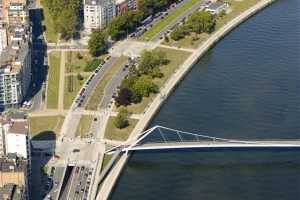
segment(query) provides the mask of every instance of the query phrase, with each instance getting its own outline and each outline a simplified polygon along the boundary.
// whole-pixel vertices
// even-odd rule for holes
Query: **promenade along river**
[[[249,20],[236,29],[222,40],[199,61],[167,101],[149,127],[158,124],[187,131],[201,132],[209,135],[228,138],[246,139],[253,138],[300,138],[300,9],[300,0],[279,0]],[[239,200],[300,200],[300,152],[177,152],[175,153],[136,153],[131,157],[122,174],[111,197],[112,200]]]

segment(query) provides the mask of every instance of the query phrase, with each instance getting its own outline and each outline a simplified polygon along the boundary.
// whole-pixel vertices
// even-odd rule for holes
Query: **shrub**
[[[84,70],[86,72],[90,72],[95,70],[100,64],[101,63],[101,59],[93,59],[92,61],[88,62]]]

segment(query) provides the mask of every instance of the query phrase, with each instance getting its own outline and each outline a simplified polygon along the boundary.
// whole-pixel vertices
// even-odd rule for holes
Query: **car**
[[[80,149],[73,149],[73,153],[81,152],[80,151]]]

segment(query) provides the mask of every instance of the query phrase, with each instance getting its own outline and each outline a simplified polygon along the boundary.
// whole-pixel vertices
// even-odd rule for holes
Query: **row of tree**
[[[81,21],[82,21],[80,16],[81,10],[81,0],[43,0],[43,4],[49,12],[53,21],[55,30],[59,33],[61,34],[61,38],[68,39],[74,37],[81,25]]]
[[[136,29],[140,25],[142,20],[151,15],[163,10],[171,4],[180,1],[178,0],[138,0],[138,10],[134,11],[129,11],[112,19],[112,21],[108,24],[107,28],[102,30],[98,29],[94,31],[89,42],[88,46],[91,54],[95,56],[105,53],[108,47],[107,43],[109,35],[112,40],[119,40],[125,37]]]
[[[216,21],[215,17],[211,14],[207,12],[202,11],[200,12],[196,12],[191,15],[182,25],[177,27],[171,32],[170,37],[174,40],[176,41],[181,39],[192,32],[196,33],[200,33],[205,32],[210,33],[214,30],[216,22]]]
[[[164,52],[158,51],[152,50],[154,51],[144,51],[141,56],[138,62],[137,66],[134,65],[130,67],[130,72],[128,76],[123,80],[117,95],[115,98],[116,106],[127,106],[133,103],[139,103],[143,97],[149,97],[153,93],[157,93],[159,90],[158,86],[153,82],[153,78],[160,78],[164,76],[160,69],[161,66],[166,64],[169,62]]]

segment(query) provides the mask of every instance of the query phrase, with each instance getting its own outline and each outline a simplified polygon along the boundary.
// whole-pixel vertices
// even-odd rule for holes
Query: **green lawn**
[[[206,33],[202,33],[200,34],[194,34],[193,36],[189,35],[184,38],[177,41],[172,40],[171,38],[169,42],[167,42],[163,41],[163,44],[171,46],[173,46],[181,48],[191,48],[195,49],[199,47],[199,45],[207,39],[210,35]]]
[[[244,0],[240,1],[234,0],[228,0],[225,2],[228,2],[230,6],[229,7],[231,10],[231,12],[221,18],[218,18],[217,21],[216,26],[216,30],[220,28],[222,26],[227,23],[235,17],[252,6],[259,2],[261,0]]]
[[[86,51],[79,52],[75,52],[69,51],[70,52],[66,52],[66,66],[65,64],[66,73],[75,72],[84,72],[84,68],[85,68],[88,62],[92,60],[92,58],[88,52]],[[83,57],[82,58],[78,58],[78,54],[79,54]]]
[[[119,57],[105,73],[103,77],[99,83],[97,85],[91,96],[89,98],[86,107],[87,110],[96,110],[100,103],[102,99],[104,92],[105,87],[109,81],[110,81],[114,74],[121,70],[127,59],[127,57],[123,56],[121,57]]]
[[[103,161],[102,159],[101,172],[103,170],[110,161],[113,155],[108,155],[104,154]]]
[[[164,28],[179,16],[189,9],[193,7],[195,4],[199,3],[199,0],[190,0],[190,1],[186,3],[182,6],[174,11],[162,20],[156,24],[142,35],[141,39],[144,40],[150,40]]]
[[[215,29],[217,30],[225,24],[227,23],[235,17],[252,6],[259,2],[261,0],[229,0],[225,2],[228,2],[230,6],[229,7],[230,12],[222,17],[218,17]],[[189,35],[182,39],[177,41],[175,41],[170,38],[170,40],[167,44],[164,40],[163,44],[164,44],[172,46],[188,48],[196,48],[210,36],[210,34],[204,33],[201,34],[197,36],[200,37],[196,40],[192,40],[193,36]]]
[[[76,136],[85,137],[89,134],[89,129],[91,125],[93,118],[92,116],[87,115],[83,115],[82,117],[81,115],[80,121],[77,128],[76,132]]]
[[[65,76],[64,93],[64,109],[69,109],[72,104],[74,99],[81,88],[85,81],[88,77],[86,76],[82,76],[85,78],[82,80],[78,80],[77,75],[67,75],[69,76]]]
[[[41,0],[41,3],[43,7],[43,16],[44,18],[42,23],[45,28],[46,28],[45,32],[47,41],[51,43],[52,42],[57,42],[58,38],[58,34],[55,30],[55,26],[51,16],[50,15],[49,10],[42,4],[44,4],[43,1],[45,0]]]
[[[126,141],[134,128],[138,121],[139,120],[133,119],[129,119],[129,126],[125,128],[121,129],[115,127],[114,122],[115,117],[110,117],[107,124],[104,137],[107,139],[113,140]]]
[[[168,58],[170,62],[166,65],[160,67],[161,71],[164,75],[162,79],[157,78],[153,80],[155,84],[156,84],[160,87],[162,87],[180,65],[189,57],[190,53],[190,52],[183,51],[158,47],[156,50],[162,51],[166,53],[166,57]],[[143,98],[142,102],[141,102],[137,104],[133,104],[126,107],[127,108],[129,112],[136,113],[141,113],[145,111],[145,109],[152,101],[155,97],[155,95],[150,95],[150,97]],[[117,109],[118,110],[123,107],[122,106]]]
[[[64,117],[62,116],[53,116],[49,117],[30,117],[29,119],[30,133],[33,140],[54,140],[56,139],[60,132],[60,130],[64,120]]]
[[[51,52],[49,55],[49,63],[48,76],[47,95],[47,108],[54,109],[56,109],[58,106],[58,96],[59,88],[60,70],[60,66],[61,52]]]

